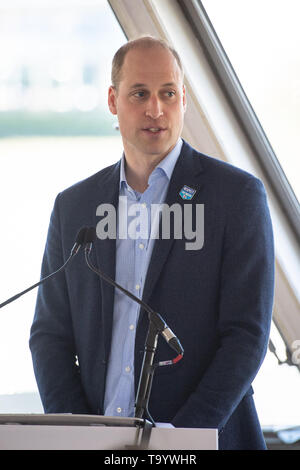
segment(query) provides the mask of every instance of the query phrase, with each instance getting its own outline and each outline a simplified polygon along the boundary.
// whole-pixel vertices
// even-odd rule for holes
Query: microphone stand
[[[142,418],[146,415],[147,417],[151,419],[153,425],[156,426],[149,413],[148,409],[148,405],[150,397],[155,366],[153,364],[155,354],[157,345],[158,337],[159,332],[150,317],[147,335],[145,343],[144,353],[141,371],[138,388],[136,400],[135,411],[135,417]]]

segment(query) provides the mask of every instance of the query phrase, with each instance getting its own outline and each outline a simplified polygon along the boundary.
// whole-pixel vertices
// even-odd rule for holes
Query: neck
[[[127,181],[130,186],[136,191],[143,193],[147,189],[148,185],[148,180],[150,175],[154,169],[157,163],[151,165],[147,164],[143,164],[143,162],[139,162],[136,164],[132,165],[131,162],[125,159],[125,172]]]
[[[148,185],[148,181],[149,177],[155,168],[165,157],[174,147],[174,146],[169,149],[167,153],[155,155],[137,156],[130,152],[126,152],[125,146],[124,145],[125,155],[125,172],[127,181],[130,186],[135,190],[142,193],[147,189]]]

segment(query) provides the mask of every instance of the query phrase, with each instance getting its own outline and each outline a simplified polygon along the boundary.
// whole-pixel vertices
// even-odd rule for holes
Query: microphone
[[[74,245],[73,246],[71,250],[71,254],[70,256],[72,257],[76,255],[81,247],[85,242],[86,232],[87,234],[88,227],[82,227],[77,234]]]
[[[77,254],[84,242],[86,233],[88,229],[87,227],[82,227],[79,231],[76,237],[75,242],[71,250],[69,258],[66,261],[59,269],[45,277],[35,284],[21,292],[15,295],[4,302],[0,304],[0,308],[1,308],[17,299],[26,293],[45,282],[47,280],[51,278],[63,270],[64,270],[71,260]]]
[[[92,245],[96,238],[96,231],[94,227],[88,227],[85,233],[85,238],[84,242],[85,246],[85,257],[88,267],[98,275],[110,284],[120,290],[126,295],[139,304],[150,316],[149,318],[152,322],[156,329],[162,336],[172,349],[176,351],[179,356],[172,361],[178,362],[177,361],[182,358],[184,351],[182,346],[179,340],[176,336],[168,326],[160,315],[160,314],[151,309],[147,304],[110,278],[110,277],[103,272],[99,270],[94,266],[92,264],[89,258],[90,253],[92,248]]]

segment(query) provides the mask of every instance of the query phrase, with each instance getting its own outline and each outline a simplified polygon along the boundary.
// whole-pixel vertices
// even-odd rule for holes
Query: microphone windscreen
[[[85,244],[92,243],[95,241],[96,237],[96,229],[94,227],[90,227],[86,230],[84,242]]]
[[[86,234],[89,229],[88,227],[82,227],[77,234],[76,238],[75,243],[81,245],[85,242]]]

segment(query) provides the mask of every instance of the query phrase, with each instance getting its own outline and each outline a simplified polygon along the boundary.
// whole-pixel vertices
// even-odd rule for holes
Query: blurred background
[[[60,191],[120,159],[122,150],[121,138],[115,127],[117,121],[107,108],[107,90],[110,84],[111,60],[116,50],[127,40],[106,0],[50,0],[0,0],[0,213],[2,230],[0,248],[0,288],[1,302],[39,280],[41,262],[51,212],[55,197]],[[33,316],[36,294],[36,289],[0,310],[0,412],[35,412],[42,411],[34,378],[28,344],[29,331]]]

